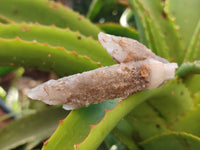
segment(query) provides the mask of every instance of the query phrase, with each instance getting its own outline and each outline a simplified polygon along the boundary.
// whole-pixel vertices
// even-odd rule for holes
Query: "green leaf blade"
[[[97,39],[97,35],[100,31],[100,29],[82,16],[80,14],[76,13],[69,8],[62,5],[61,4],[46,0],[25,0],[27,1],[21,0],[11,0],[3,1],[5,0],[0,0],[0,14],[1,14],[7,18],[16,22],[20,23],[23,21],[35,23],[36,22],[46,25],[51,25],[53,24],[57,26],[63,28],[67,28],[68,26],[71,30],[75,31],[79,30],[82,34],[90,36],[90,35]]]
[[[68,113],[60,108],[48,108],[50,109],[45,109],[39,112],[23,117],[12,122],[0,130],[0,135],[1,133],[0,140],[0,146],[2,150],[8,150],[15,147],[26,143],[38,136],[43,135],[50,136],[52,133],[56,128],[58,124],[58,121],[64,118],[67,114]]]
[[[175,24],[178,26],[180,35],[181,35],[182,41],[183,44],[185,48],[187,48],[189,44],[191,37],[192,37],[196,27],[200,18],[199,17],[200,11],[199,9],[200,5],[200,1],[198,0],[175,0],[177,1],[171,0],[167,0],[166,3],[166,9],[169,13],[171,17],[175,19]]]
[[[100,45],[100,43],[93,39],[88,37],[86,37],[78,32],[74,32],[68,29],[63,29],[55,27],[50,26],[46,26],[34,24],[28,24],[22,23],[24,24],[12,24],[6,25],[0,24],[0,37],[7,39],[13,39],[17,37],[25,41],[37,41],[37,42],[42,44],[47,43],[52,46],[58,46],[63,47],[68,50],[71,51],[76,51],[79,55],[86,56],[90,57],[93,60],[97,62],[101,62],[103,66],[104,65],[110,65],[115,63],[114,61],[104,48]]]
[[[160,135],[158,135],[150,139],[145,141],[140,144],[144,150],[170,150],[183,150],[187,149],[192,150],[196,150],[200,148],[200,141],[199,137],[193,136],[193,135],[182,132],[170,132],[172,133],[167,133]]]
[[[72,74],[89,70],[94,69],[100,67],[99,64],[94,62],[90,59],[86,57],[81,56],[76,53],[67,51],[63,48],[59,47],[58,48],[49,46],[45,44],[39,44],[36,42],[25,42],[19,39],[14,40],[10,40],[0,39],[0,50],[1,48],[0,57],[0,65],[3,66],[22,66],[28,68],[34,68],[46,71],[52,71],[61,76],[67,75],[68,74]]]

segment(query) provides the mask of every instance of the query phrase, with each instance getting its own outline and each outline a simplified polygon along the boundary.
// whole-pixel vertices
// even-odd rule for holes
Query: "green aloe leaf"
[[[176,75],[178,75],[180,77],[186,77],[193,74],[200,74],[200,61],[196,61],[192,63],[185,63],[181,65],[176,73]]]
[[[139,2],[135,1],[134,4],[134,8],[138,10],[137,11],[135,14],[136,18],[138,18],[138,22],[138,26],[140,26],[139,31],[140,37],[142,37],[142,42],[148,47],[158,55],[163,57],[169,60],[170,60],[169,51],[169,47],[167,47],[167,44],[166,44],[164,35],[161,31],[160,33],[158,29],[159,28],[158,24],[156,24],[153,18],[149,13],[147,9]],[[141,23],[140,25],[139,23],[140,21]]]
[[[199,91],[196,93],[195,94],[193,98],[193,102],[194,106],[198,106],[200,103],[200,91]]]
[[[52,47],[46,44],[39,44],[35,41],[31,42],[27,42],[23,41],[18,38],[17,39],[11,40],[0,39],[0,65],[3,66],[21,66],[31,68],[35,68],[47,71],[52,71],[61,76],[69,74],[72,74],[85,71],[88,70],[94,69],[99,67],[99,64],[92,61],[91,59],[84,56],[80,56],[75,52],[70,52],[61,47]]]
[[[169,128],[172,130],[179,131],[183,132],[182,131],[189,133],[190,133],[196,136],[200,136],[200,132],[199,125],[200,121],[199,117],[200,113],[200,107],[199,105],[195,105],[197,106],[195,107],[190,111],[185,114],[176,122]]]
[[[99,0],[92,0],[92,2],[89,9],[87,16],[90,20],[93,20],[96,16],[97,15],[98,15],[103,5],[103,1]]]
[[[140,146],[145,150],[186,150],[184,149],[195,150],[200,149],[200,138],[187,133],[181,132],[169,132],[171,133],[167,133],[160,135],[158,135],[147,140],[141,143]]]
[[[195,96],[196,93],[198,93],[200,88],[199,87],[200,77],[199,73],[200,75],[200,61],[196,61],[192,63],[186,62],[188,63],[183,63],[178,70],[176,74],[177,75],[181,78],[182,78],[184,83],[186,86],[190,91],[191,96]]]
[[[154,50],[156,54],[165,58],[169,60],[170,60],[170,53],[169,53],[170,51],[168,46],[167,45],[165,41],[165,37],[164,34],[163,34],[157,30],[158,28],[157,24],[155,23],[153,19],[149,19],[151,18],[149,17],[145,15],[144,14],[144,18],[146,23],[146,27],[148,34],[147,32],[148,42],[149,48]]]
[[[199,22],[197,25],[192,37],[187,50],[185,57],[185,61],[193,61],[197,59],[199,60],[200,58],[200,19]]]
[[[48,141],[43,147],[43,150],[58,150],[56,149],[63,150],[67,150],[65,149],[73,150],[75,144],[79,144],[80,143],[86,138],[90,131],[90,125],[96,124],[100,121],[101,121],[105,114],[105,110],[107,109],[109,110],[114,108],[118,102],[118,100],[113,100],[111,101],[106,101],[102,103],[98,104],[91,105],[88,107],[86,107],[71,111],[71,112],[59,126],[57,129]]]
[[[42,134],[36,137],[32,140],[23,146],[22,150],[33,150],[35,148],[36,150],[35,146],[36,147],[47,139],[48,139],[50,135],[44,135],[46,134],[42,135]]]
[[[129,150],[126,146],[119,141],[111,132],[104,140],[102,144],[98,147],[98,150],[115,149],[113,148],[116,148],[122,150]]]
[[[189,109],[191,104],[190,99],[188,99],[187,89],[181,83],[180,87],[177,87],[177,79],[171,81],[159,89],[150,90],[135,94],[127,99],[119,103],[116,107],[111,110],[107,110],[105,115],[103,118],[99,118],[95,123],[91,123],[87,125],[87,131],[84,135],[82,129],[86,130],[85,124],[82,121],[86,122],[90,116],[95,116],[99,115],[86,112],[91,110],[90,107],[86,108],[83,108],[79,110],[72,111],[70,115],[66,118],[48,142],[43,148],[45,150],[58,148],[62,150],[67,148],[72,150],[74,146],[78,149],[96,149],[101,143],[111,130],[116,126],[118,122],[134,108],[139,104],[145,100],[150,99],[150,101],[154,100],[158,102],[157,104],[153,103],[151,104],[155,107],[159,106],[157,105],[163,106],[160,112],[165,117],[167,111],[172,105],[171,111],[171,115],[166,116],[166,120],[170,121],[174,120],[173,113],[177,115],[181,115],[181,114]],[[77,117],[73,116],[75,113],[82,114],[85,113],[89,116],[83,116],[81,115],[82,119],[78,119]],[[76,133],[70,130],[72,125],[79,125],[78,130],[76,127]],[[176,106],[183,102],[183,97],[186,105],[182,105],[178,110]],[[149,129],[151,133],[155,133],[153,128],[145,127],[147,130]],[[169,102],[168,106],[166,100],[168,100],[173,97],[175,97]],[[158,98],[160,97],[166,97],[165,101]],[[61,133],[64,131],[64,130],[68,131],[65,135]],[[162,126],[161,122],[157,122],[158,126]],[[160,133],[160,129],[158,127],[156,133]],[[73,134],[80,134],[79,138]],[[180,93],[183,89],[185,93],[183,94]],[[181,101],[176,102],[172,102],[178,99]],[[163,132],[168,130],[163,128]],[[173,86],[173,84],[174,89],[168,88]],[[168,108],[163,109],[164,105]],[[98,104],[97,106],[101,106],[103,104]],[[154,128],[156,128],[156,124],[154,124]],[[89,125],[92,125],[90,130]],[[152,118],[148,118],[151,120],[152,122]],[[68,143],[65,142],[67,139]],[[82,111],[85,109],[84,113]],[[144,131],[143,128],[140,129]],[[163,127],[165,126],[163,123]],[[145,112],[149,113],[148,111]],[[148,125],[145,123],[146,126]]]
[[[151,91],[144,91],[146,92],[137,93],[122,101],[114,108],[111,110],[106,110],[106,113],[103,119],[98,124],[92,125],[91,130],[87,137],[85,138],[83,142],[79,143],[78,142],[75,146],[77,150],[83,150],[88,149],[93,150],[98,148],[98,147],[104,139],[124,116],[126,116],[130,111],[149,97],[152,93]]]
[[[90,6],[87,16],[93,22],[110,22],[110,21],[114,22],[118,22],[121,15],[127,6],[124,6],[129,4],[125,2],[124,1],[125,5],[118,0],[93,0]]]
[[[118,125],[114,128],[113,132],[115,136],[119,139],[123,139],[121,141],[128,147],[131,149],[134,149],[135,145],[138,145],[138,143],[153,136],[157,134],[168,132],[168,130],[166,127],[166,121],[161,117],[159,115],[152,107],[148,105],[149,104],[145,102],[139,105],[134,109],[124,118],[120,121]]]
[[[0,129],[0,144],[1,150],[8,150],[15,147],[26,143],[42,135],[46,136],[47,137],[51,135],[52,133],[56,128],[58,124],[58,121],[64,118],[67,114],[68,113],[60,108],[50,107],[52,108],[45,109],[43,110],[30,115],[28,115],[19,119],[17,119],[13,121],[6,126],[4,128]]]
[[[193,96],[197,93],[199,92],[200,88],[199,87],[200,79],[200,75],[198,74],[192,74],[194,75],[187,76],[183,78],[184,80],[183,81],[187,88],[190,90],[191,96]]]
[[[126,37],[131,38],[137,40],[139,39],[137,31],[135,29],[128,27],[124,27],[119,24],[113,23],[106,23],[102,24],[98,24],[99,27],[104,31],[109,34],[113,35]]]
[[[191,110],[193,105],[192,99],[191,99],[189,91],[184,84],[177,79],[171,80],[160,88],[151,90],[155,92],[151,97],[149,97],[147,101],[139,105],[134,109],[117,125],[113,131],[113,132],[120,140],[122,137],[126,137],[126,141],[122,139],[122,142],[130,148],[135,146],[129,142],[133,141],[137,144],[153,136],[164,133],[169,131],[169,127],[184,114]]]
[[[148,100],[147,104],[157,113],[159,117],[166,121],[166,122],[171,123],[176,120],[178,119],[178,117],[187,112],[191,109],[193,105],[189,90],[187,89],[183,83],[176,78],[175,79],[168,81],[168,83],[162,87],[158,89],[157,90],[157,91],[159,94]]]
[[[192,103],[189,92],[184,86],[183,84],[178,83],[178,79],[174,79],[162,87],[158,89],[154,89],[150,91],[143,91],[145,92],[135,94],[121,102],[113,109],[107,112],[101,122],[96,125],[94,125],[86,139],[81,143],[77,145],[77,149],[96,149],[103,140],[108,133],[113,129],[122,118],[132,111],[130,116],[127,116],[129,123],[131,122],[132,127],[135,132],[135,127],[137,123],[141,129],[141,134],[144,130],[145,134],[151,133],[153,136],[156,132],[160,133],[164,132],[168,130],[165,126],[166,122],[170,123],[174,121],[181,115],[185,112],[189,111],[192,107]],[[146,106],[146,109],[141,109],[136,111],[136,107],[142,102],[148,99],[148,105],[150,106],[149,110],[153,109],[152,110],[152,114],[157,115],[158,119],[149,118],[152,122],[152,124],[148,123],[145,123],[147,127],[146,128],[137,122],[132,122],[137,120],[132,118],[132,115],[136,114],[141,115],[138,113],[144,114],[145,111],[149,116],[150,112]],[[129,136],[131,133],[131,140],[134,133],[129,131]],[[124,128],[129,129],[125,125]],[[90,144],[94,142],[96,144]],[[131,145],[132,147],[135,145]],[[175,88],[168,88],[173,87]],[[146,129],[145,132],[144,128]],[[183,103],[184,100],[184,105]]]
[[[115,63],[114,61],[104,48],[95,40],[91,38],[86,37],[78,32],[75,32],[68,29],[63,29],[51,26],[46,26],[35,24],[28,24],[22,23],[24,24],[10,24],[6,25],[0,24],[0,37],[8,39],[12,39],[16,37],[18,37],[23,40],[28,41],[35,41],[35,40],[39,43],[47,43],[52,46],[58,46],[63,47],[68,50],[71,51],[75,51],[79,54],[81,55],[90,57],[93,60],[97,62],[101,62],[103,66],[104,65],[110,65]]]
[[[200,5],[200,1],[198,0],[175,0],[177,1],[171,0],[166,0],[166,10],[173,19],[174,17],[175,24],[178,26],[180,35],[181,35],[182,41],[183,44],[185,48],[187,48],[195,30],[196,26],[197,25],[200,18],[199,16],[200,12],[200,8],[199,10]]]
[[[149,30],[146,29],[146,25],[144,16],[148,16],[148,18],[151,21],[149,25],[154,26],[152,29],[152,34],[153,32],[156,40],[153,41],[157,42],[160,42],[160,38],[159,33],[161,36],[163,40],[164,37],[165,41],[161,40],[162,41],[167,43],[165,43],[168,48],[170,55],[171,58],[174,62],[174,60],[180,64],[183,61],[181,56],[183,51],[183,47],[181,44],[177,29],[176,29],[174,24],[172,20],[164,10],[164,9],[160,2],[156,0],[150,0],[152,1],[146,0],[141,0],[143,1],[135,0],[129,0],[133,6],[135,11],[136,19],[138,22],[139,32],[142,38],[144,43],[147,43],[149,38],[147,36]],[[155,31],[161,31],[156,34],[154,33],[156,33]]]
[[[120,139],[118,140],[120,141],[130,149],[133,150],[139,150],[139,148],[137,146],[136,142],[134,140],[134,136],[132,135],[133,131],[134,130],[132,126],[126,119],[122,119],[112,131],[113,135],[117,137],[116,138]]]
[[[47,25],[51,25],[53,24],[59,27],[64,28],[70,28],[71,30],[78,31],[85,35],[92,36],[97,39],[97,35],[100,31],[100,29],[82,16],[69,8],[62,5],[61,4],[46,0],[33,0],[35,1],[29,0],[0,0],[0,14],[6,18],[7,18],[16,22],[21,23],[22,21],[29,22],[33,22],[33,23],[37,22],[41,24]]]

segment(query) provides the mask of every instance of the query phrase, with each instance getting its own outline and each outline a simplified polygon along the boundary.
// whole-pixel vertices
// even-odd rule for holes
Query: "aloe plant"
[[[116,146],[122,145],[123,149],[143,150],[170,149],[186,149],[195,150],[200,148],[200,138],[199,121],[200,109],[199,105],[200,99],[199,83],[200,79],[200,69],[199,65],[200,49],[200,19],[199,14],[200,0],[180,0],[176,1],[170,0],[161,1],[155,0],[127,0],[123,6],[124,12],[126,7],[132,8],[132,20],[126,20],[130,23],[130,27],[123,27],[116,23],[93,24],[92,22],[95,16],[102,16],[100,9],[108,3],[101,0],[94,0],[87,16],[91,21],[63,5],[51,1],[41,0],[37,0],[33,1],[29,0],[0,0],[0,76],[6,75],[18,67],[37,69],[49,72],[53,72],[60,77],[95,69],[96,68],[116,64],[97,40],[97,34],[102,31],[112,34],[130,37],[138,40],[144,44],[158,55],[179,64],[175,78],[169,81],[159,88],[143,91],[133,95],[122,101],[118,99],[111,100],[96,104],[69,112],[63,111],[58,107],[52,106],[47,109],[43,104],[41,110],[35,109],[35,114],[30,114],[15,120],[0,130],[0,145],[1,149],[14,149],[20,146],[24,149],[30,149],[36,146],[40,143],[44,142],[42,149],[47,150],[60,149],[58,150],[73,149],[85,150],[88,149],[110,149],[113,145]],[[109,5],[118,5],[117,0],[112,0]]]

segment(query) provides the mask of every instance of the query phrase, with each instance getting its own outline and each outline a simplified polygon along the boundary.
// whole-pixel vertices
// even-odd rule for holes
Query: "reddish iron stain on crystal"
[[[149,70],[148,66],[146,66],[144,65],[141,69],[141,76],[144,77],[148,77],[149,75],[150,68]]]

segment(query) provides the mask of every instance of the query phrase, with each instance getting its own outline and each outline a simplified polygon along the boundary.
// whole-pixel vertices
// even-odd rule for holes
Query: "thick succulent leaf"
[[[186,87],[190,90],[191,96],[193,96],[200,91],[200,84],[199,86],[200,80],[200,75],[198,74],[193,74],[195,75],[191,75],[183,78],[184,80],[183,81]]]
[[[137,12],[135,13],[136,17],[140,17],[139,18],[137,22],[139,23],[140,22],[142,23],[137,26],[140,26],[139,31],[140,37],[144,37],[141,39],[143,43],[144,43],[158,55],[163,57],[169,60],[170,60],[169,51],[169,47],[167,47],[167,45],[165,41],[164,34],[157,29],[159,28],[158,26],[153,19],[153,18],[149,13],[147,9],[145,8],[144,7],[139,1],[135,1],[134,4],[134,8],[137,9]]]
[[[42,135],[42,134],[36,137],[32,140],[23,146],[22,150],[34,150],[34,147],[36,150],[35,146],[36,147],[46,140],[48,138],[49,138],[50,135],[44,135],[46,134]]]
[[[89,10],[87,16],[90,20],[93,20],[100,11],[103,5],[103,1],[99,0],[92,0],[92,2],[89,8]]]
[[[78,144],[75,146],[77,150],[81,150],[90,149],[90,150],[97,149],[103,140],[111,131],[124,116],[125,116],[134,108],[139,104],[148,98],[153,92],[149,91],[144,91],[146,92],[137,93],[122,101],[114,108],[111,110],[106,110],[106,113],[103,119],[98,124],[94,125],[91,126],[91,130],[90,132],[83,142]]]
[[[166,0],[166,10],[169,14],[170,16],[174,18],[175,22],[179,29],[179,33],[180,33],[182,39],[182,43],[183,43],[185,48],[187,48],[191,38],[192,38],[194,32],[200,18],[199,13],[200,15],[200,1],[198,0]]]
[[[197,24],[196,29],[194,32],[192,38],[191,36],[191,40],[188,46],[188,47],[185,57],[185,61],[193,61],[197,59],[198,61],[200,58],[200,20],[199,18],[199,23]]]
[[[135,141],[135,143],[138,143],[155,135],[167,132],[169,131],[168,126],[169,126],[181,116],[192,108],[192,101],[190,97],[190,94],[187,88],[185,88],[184,84],[179,81],[177,80],[179,79],[175,79],[168,81],[168,83],[164,85],[160,88],[156,89],[155,88],[156,92],[150,99],[149,97],[147,103],[143,103],[132,110],[132,112],[127,115],[116,127],[113,132],[115,133],[116,132],[121,134],[116,135],[119,139],[123,136],[124,136],[130,140],[128,141]],[[130,144],[125,142],[122,140],[123,143],[129,147],[130,147]],[[131,128],[133,129],[128,128],[127,126],[133,127]]]
[[[145,132],[145,134],[153,135],[164,132],[168,131],[165,124],[166,122],[169,123],[174,121],[181,115],[191,109],[192,105],[192,101],[189,94],[188,90],[184,86],[183,84],[179,83],[177,79],[174,79],[159,89],[155,89],[151,91],[146,91],[142,93],[135,94],[127,99],[118,104],[114,109],[107,112],[103,120],[97,125],[93,127],[90,133],[86,139],[79,145],[77,145],[77,149],[95,149],[95,144],[91,145],[91,140],[98,145],[98,141],[102,141],[98,138],[101,137],[103,133],[111,131],[122,118],[132,110],[131,115],[126,117],[131,123],[133,130],[136,131],[134,127],[138,125],[142,132],[140,133]],[[139,124],[131,116],[136,113],[137,115],[145,114],[146,111],[146,114],[151,116],[147,122]],[[144,109],[136,110],[136,106],[144,99],[146,100],[148,97],[148,105]],[[128,132],[129,132],[127,137],[131,137],[132,141],[133,139],[134,132],[126,131],[128,130],[127,125],[122,129],[126,129],[125,135]],[[153,114],[158,117],[152,120]],[[128,145],[133,148],[135,145]],[[126,105],[123,110],[123,104]],[[140,115],[137,119],[142,118]],[[137,105],[133,104],[137,101]],[[146,115],[143,119],[147,119]],[[150,129],[147,131],[143,129]],[[136,97],[139,95],[140,97]],[[134,123],[131,121],[135,121]],[[152,122],[151,124],[150,126],[150,122]],[[145,127],[145,125],[149,127]]]
[[[70,52],[61,47],[52,47],[46,44],[39,44],[35,41],[31,42],[27,42],[23,41],[18,38],[17,39],[11,40],[0,39],[0,65],[3,66],[21,66],[31,68],[35,68],[47,71],[52,71],[61,76],[68,74],[72,74],[85,71],[88,70],[94,69],[99,67],[99,64],[94,62],[89,58],[82,56],[79,55],[75,52]]]
[[[195,107],[190,111],[185,114],[176,122],[170,127],[171,130],[180,131],[182,131],[193,134],[193,135],[200,136],[200,129],[199,127],[200,121],[199,117],[200,113],[200,105],[198,105]]]
[[[168,81],[168,83],[162,87],[158,89],[157,90],[157,91],[159,94],[148,100],[148,104],[159,116],[160,117],[169,123],[174,121],[178,119],[178,117],[184,113],[188,112],[192,107],[192,99],[191,99],[189,90],[188,90],[182,82],[177,79],[173,79],[173,80]]]
[[[97,150],[107,150],[117,148],[115,149],[124,150],[129,150],[126,146],[119,141],[111,132],[104,140],[102,144],[99,146]]]
[[[200,61],[196,61],[192,63],[185,63],[181,65],[176,73],[177,76],[178,74],[178,77],[186,77],[192,74],[200,74]]]
[[[128,113],[136,106],[145,100],[157,91],[151,92],[153,91],[143,91],[145,92],[137,93],[127,99],[122,101],[114,108],[113,108],[113,104],[109,104],[112,106],[111,108],[105,107],[107,105],[112,102],[107,101],[103,103],[96,105],[92,105],[87,108],[82,108],[78,110],[72,111],[68,116],[62,123],[54,134],[50,139],[46,145],[44,145],[43,149],[46,150],[59,148],[60,150],[68,148],[69,150],[74,148],[79,149],[91,149],[89,150],[95,149],[100,145],[103,140],[108,134],[124,116]],[[74,115],[78,115],[75,113],[80,113],[79,117],[78,117]],[[72,125],[74,130],[76,130],[76,132],[72,130]],[[66,131],[66,134],[63,134],[63,131]],[[95,117],[95,121],[93,120]],[[66,144],[66,140],[68,141]],[[118,102],[117,100],[115,103]],[[93,111],[95,110],[96,112]],[[78,126],[76,127],[73,126]]]
[[[155,135],[158,134],[166,132],[168,132],[168,130],[165,125],[166,123],[166,121],[161,117],[157,113],[154,109],[145,102],[138,106],[134,109],[123,119],[120,122],[115,128],[113,131],[113,132],[117,137],[118,139],[122,139],[121,141],[128,147],[131,149],[135,147],[135,143],[137,145],[138,143]],[[125,139],[123,138],[121,137],[125,137]]]
[[[6,25],[0,24],[0,37],[8,39],[12,39],[18,36],[21,39],[27,41],[33,41],[35,40],[40,43],[47,43],[52,46],[58,46],[63,47],[68,50],[71,51],[76,51],[78,54],[90,57],[93,60],[97,62],[101,62],[103,66],[104,65],[110,65],[115,63],[114,61],[104,48],[95,40],[91,38],[86,37],[78,32],[74,32],[68,29],[63,29],[57,28],[53,26],[46,26],[35,24],[29,25],[24,23],[22,24],[10,24]]]
[[[126,119],[122,119],[112,131],[113,135],[114,135],[125,145],[130,149],[133,150],[139,150],[139,148],[138,148],[136,143],[137,141],[135,142],[134,140],[136,139],[134,138],[135,136],[131,134],[135,131],[134,130],[132,126]]]
[[[105,110],[107,109],[109,110],[114,108],[118,102],[118,100],[113,100],[111,101],[106,101],[102,103],[98,104],[91,105],[88,107],[86,107],[71,111],[71,112],[67,117],[66,119],[62,121],[57,129],[51,137],[45,144],[43,147],[43,150],[55,150],[59,149],[60,150],[64,150],[68,149],[69,150],[73,150],[75,144],[79,144],[80,143],[86,138],[90,131],[90,125],[95,124],[102,120],[102,119],[105,114]]]
[[[196,61],[192,63],[185,63],[181,65],[176,74],[179,78],[182,78],[184,83],[186,86],[190,91],[191,96],[195,96],[195,94],[199,92],[200,88],[199,84],[200,80],[200,61]]]
[[[171,19],[166,12],[165,12],[163,7],[159,1],[155,0],[150,0],[152,1],[146,0],[141,0],[143,1],[135,0],[128,0],[133,4],[135,12],[136,12],[136,20],[141,22],[138,24],[140,32],[139,32],[141,36],[147,38],[142,40],[147,43],[149,38],[147,36],[148,33],[144,33],[149,31],[146,28],[146,24],[144,20],[145,19],[144,17],[145,15],[149,17],[147,18],[151,21],[149,25],[151,25],[156,24],[154,25],[154,29],[152,32],[153,34],[156,30],[159,31],[160,31],[158,38],[156,33],[155,36],[155,42],[160,42],[160,37],[164,38],[166,43],[168,49],[171,57],[171,59],[176,61],[180,64],[183,61],[181,56],[183,51],[183,46],[181,45],[180,38],[178,34],[177,30]]]
[[[193,100],[193,102],[194,106],[198,106],[200,103],[200,91],[196,92],[198,93],[195,93]]]
[[[124,3],[123,3],[119,0],[93,0],[91,4],[88,12],[87,17],[94,22],[110,22],[110,21],[114,22],[118,22],[122,14],[126,7],[125,5],[128,5],[128,3],[124,1]]]
[[[149,17],[145,15],[144,14],[144,18],[146,23],[146,28],[147,32],[146,30],[148,37],[147,35],[148,39],[148,44],[150,48],[151,49],[155,50],[155,52],[156,54],[165,58],[171,61],[170,58],[170,52],[169,48],[166,43],[165,40],[164,34],[163,34],[160,32],[159,32],[157,24],[153,21],[155,20],[150,19],[150,17]]]
[[[113,23],[106,23],[102,24],[98,24],[99,27],[104,31],[109,34],[113,35],[126,37],[131,38],[137,40],[139,39],[137,31],[135,29],[128,27],[124,27],[119,24]]]
[[[64,28],[68,27],[72,30],[76,31],[79,30],[82,34],[86,35],[90,35],[94,37],[95,38],[97,38],[97,35],[100,31],[101,30],[82,16],[80,14],[76,13],[69,8],[62,5],[61,4],[46,0],[33,0],[35,1],[29,0],[0,0],[0,14],[4,17],[19,23],[23,21],[30,22],[37,22],[41,24],[47,25],[51,25],[54,24],[59,27]]]
[[[161,134],[163,135],[158,135],[143,142],[139,145],[145,150],[187,150],[185,149],[191,150],[195,150],[200,149],[200,138],[187,133],[181,132],[170,132],[172,133]]]
[[[167,116],[166,115],[166,119],[160,118],[155,110],[150,105],[149,109],[156,115],[158,119],[156,123],[154,122],[150,128],[146,121],[144,124],[144,121],[137,126],[137,123],[133,122],[137,119],[131,119],[130,115],[128,121],[132,121],[131,125],[135,128],[141,128],[141,131],[135,131],[137,132],[141,132],[141,134],[149,134],[144,136],[141,138],[145,139],[157,133],[168,131],[165,126],[165,121],[169,121],[177,119],[172,116],[174,114],[179,115],[186,111],[190,108],[190,100],[187,95],[188,95],[186,90],[182,84],[177,85],[177,79],[171,81],[167,84],[162,87],[162,88],[145,91],[135,94],[127,99],[119,103],[116,107],[111,110],[107,110],[105,115],[103,119],[99,118],[99,122],[91,123],[91,130],[89,133],[89,124],[87,125],[87,129],[88,129],[86,133],[81,133],[83,128],[86,130],[86,128],[83,123],[82,120],[86,121],[90,117],[95,114],[89,114],[86,119],[84,115],[82,119],[80,119],[74,116],[75,117],[69,116],[74,114],[85,109],[85,111],[91,107],[83,108],[79,110],[72,111],[72,112],[64,121],[59,127],[55,133],[44,147],[43,149],[54,149],[59,147],[59,149],[73,149],[75,144],[76,149],[96,149],[100,144],[109,132],[115,127],[118,122],[134,108],[139,104],[145,100],[150,98],[150,101],[157,99],[157,101],[162,101],[157,104],[152,103],[151,105],[156,105],[153,107],[162,106],[162,110],[156,109],[161,112],[158,113],[162,114],[165,118],[166,112],[169,107],[171,112],[172,115]],[[71,126],[77,124],[80,126],[76,130],[76,132],[71,131]],[[140,114],[144,112],[145,109],[149,115],[148,107],[140,110]],[[74,134],[81,134],[77,140]],[[63,135],[63,130],[68,131],[68,134]],[[183,95],[179,94],[181,90],[185,90]],[[148,121],[150,122],[153,120],[151,115]],[[177,109],[177,104],[182,106],[179,109]],[[184,98],[185,105],[181,105]],[[172,102],[177,99],[179,98],[178,102],[174,102]],[[170,97],[173,99],[169,102]],[[163,97],[167,97],[163,101]],[[167,109],[163,109],[167,105]],[[143,129],[143,127],[145,127],[145,133]],[[171,105],[166,103],[172,103]],[[135,135],[132,132],[131,135]],[[68,143],[65,142],[67,139]],[[160,100],[159,97],[162,97]],[[173,89],[170,87],[174,87]],[[142,117],[140,116],[138,119]],[[132,147],[135,145],[131,145]]]
[[[67,114],[68,113],[60,108],[56,108],[52,107],[52,108],[45,109],[39,112],[33,113],[35,114],[25,116],[12,122],[0,130],[0,144],[1,150],[7,150],[26,143],[34,139],[39,136],[43,135],[46,136],[50,136],[52,133],[56,128],[58,124],[58,121],[64,118]]]

